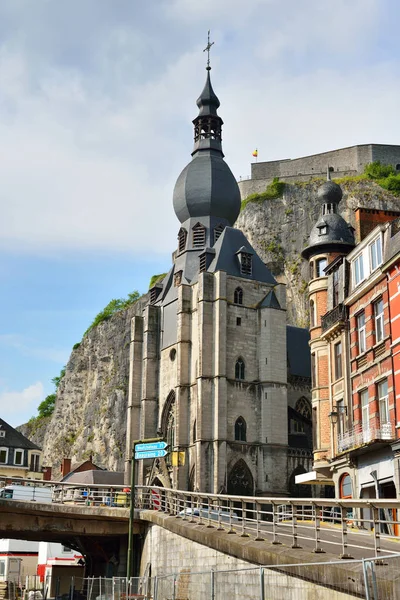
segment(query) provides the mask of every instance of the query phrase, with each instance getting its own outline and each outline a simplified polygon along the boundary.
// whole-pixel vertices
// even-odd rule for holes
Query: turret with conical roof
[[[308,246],[302,251],[302,256],[307,259],[318,253],[325,252],[337,252],[345,254],[351,250],[355,245],[354,230],[344,219],[338,212],[338,205],[342,199],[343,193],[341,187],[330,179],[330,172],[328,167],[327,176],[327,181],[322,184],[318,190],[317,194],[317,198],[321,206],[321,212],[320,217],[311,231]]]

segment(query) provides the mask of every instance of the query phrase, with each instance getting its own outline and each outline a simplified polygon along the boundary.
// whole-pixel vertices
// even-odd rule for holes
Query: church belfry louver
[[[296,473],[308,470],[311,465],[311,450],[304,441],[309,439],[311,410],[309,395],[308,331],[286,325],[285,290],[275,279],[241,231],[233,227],[240,211],[240,194],[236,180],[224,159],[222,148],[222,119],[217,113],[220,103],[212,87],[208,62],[205,86],[197,101],[199,112],[194,121],[194,147],[191,160],[178,177],[173,194],[173,205],[180,224],[172,268],[163,280],[152,287],[142,316],[133,317],[130,353],[129,404],[127,418],[127,460],[129,464],[132,439],[163,436],[174,454],[141,465],[138,482],[182,489],[243,494],[287,494]],[[300,433],[301,445],[295,436]]]

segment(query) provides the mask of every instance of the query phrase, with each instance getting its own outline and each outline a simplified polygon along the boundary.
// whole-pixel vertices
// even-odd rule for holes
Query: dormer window
[[[0,438],[4,438],[6,434],[5,430],[0,430]]]
[[[180,285],[182,280],[182,269],[174,274],[174,287],[176,287]]]
[[[178,236],[178,251],[181,252],[185,250],[187,238],[187,230],[183,228],[182,227],[179,231]]]
[[[371,271],[374,271],[382,262],[382,249],[381,238],[379,235],[369,246],[370,261],[371,267]]]
[[[221,235],[224,229],[224,227],[221,223],[214,228],[214,244],[215,244]]]
[[[322,225],[318,226],[319,234],[320,236],[325,235],[328,233],[328,228],[327,224]]]
[[[205,272],[207,264],[206,253],[202,253],[199,258],[199,268],[200,272]]]
[[[240,267],[240,271],[242,275],[252,275],[252,253],[248,251],[244,246],[236,253],[239,259]]]
[[[192,234],[192,244],[194,248],[200,248],[205,246],[206,234],[206,230],[205,228],[202,224],[198,223],[193,227]]]

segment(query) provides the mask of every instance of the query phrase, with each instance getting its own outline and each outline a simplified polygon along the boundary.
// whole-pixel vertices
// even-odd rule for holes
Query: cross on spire
[[[207,65],[206,69],[209,70],[211,70],[210,63],[210,50],[214,42],[211,42],[210,44],[210,30],[208,30],[208,42],[206,47],[203,51],[203,52],[207,52],[208,56],[207,61]]]

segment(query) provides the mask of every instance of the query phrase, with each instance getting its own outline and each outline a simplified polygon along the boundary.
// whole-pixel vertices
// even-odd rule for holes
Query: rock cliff
[[[144,296],[134,305],[117,313],[87,333],[78,347],[73,350],[66,366],[66,372],[58,387],[55,408],[51,418],[42,420],[39,428],[32,429],[28,424],[21,427],[22,433],[41,446],[44,452],[44,464],[53,467],[53,475],[57,476],[62,458],[69,457],[73,462],[80,462],[92,456],[95,464],[104,468],[117,471],[124,470],[126,421],[126,413],[128,397],[130,326],[131,318],[140,312],[148,296]]]
[[[301,259],[301,252],[307,244],[308,236],[319,215],[320,207],[316,201],[316,193],[323,180],[306,183],[286,184],[282,197],[272,200],[267,200],[262,203],[248,203],[236,222],[236,226],[244,232],[255,249],[271,269],[278,281],[287,285],[288,313],[289,322],[303,327],[308,325],[308,311],[305,292],[308,280],[308,265]],[[354,181],[350,180],[342,182],[343,198],[339,206],[339,211],[346,220],[355,226],[354,210],[358,207],[393,210],[400,211],[400,198],[369,180],[358,180]]]
[[[130,323],[132,316],[140,313],[147,297],[143,297],[134,305],[118,313],[89,332],[83,339],[79,347],[72,351],[64,376],[57,391],[56,408],[51,418],[42,421],[40,428],[33,432],[26,424],[21,429],[24,433],[44,449],[44,463],[54,467],[59,465],[63,457],[70,457],[75,462],[82,461],[92,455],[95,463],[107,469],[120,470],[124,469],[126,414],[128,394]],[[303,326],[307,326],[308,314],[305,294],[308,278],[308,266],[302,261],[300,253],[307,244],[309,233],[319,214],[319,207],[316,202],[316,191],[321,182],[315,182],[286,185],[282,198],[266,201],[261,204],[248,203],[235,225],[243,230],[254,247],[274,273],[278,280],[287,284],[289,322]],[[350,181],[342,184],[344,196],[339,206],[342,215],[354,225],[354,209],[359,206],[395,210],[400,210],[400,199],[370,181]]]

